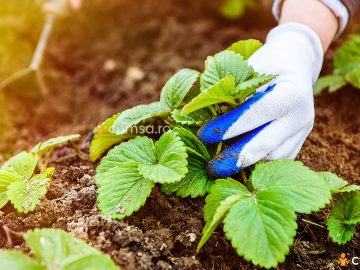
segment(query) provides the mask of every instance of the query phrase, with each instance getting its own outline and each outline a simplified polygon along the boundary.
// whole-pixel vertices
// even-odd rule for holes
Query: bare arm
[[[279,24],[282,24],[291,22],[300,23],[305,25],[309,27],[316,32],[320,39],[325,53],[334,38],[339,26],[338,20],[337,18],[330,8],[328,8],[325,4],[318,0],[285,0],[282,8],[281,15]]]

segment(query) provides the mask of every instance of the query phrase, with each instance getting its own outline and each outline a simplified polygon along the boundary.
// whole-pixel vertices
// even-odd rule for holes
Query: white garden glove
[[[199,138],[206,143],[214,143],[230,139],[242,135],[239,140],[209,162],[209,170],[215,177],[223,177],[235,174],[243,168],[262,160],[270,160],[282,158],[294,159],[298,153],[306,138],[312,129],[314,121],[314,107],[312,86],[318,78],[323,63],[323,51],[320,39],[314,31],[304,25],[295,23],[287,23],[274,28],[268,35],[266,42],[248,61],[258,73],[275,74],[279,75],[271,83],[258,89],[256,94],[251,97],[236,109],[210,122],[201,128],[198,133]]]

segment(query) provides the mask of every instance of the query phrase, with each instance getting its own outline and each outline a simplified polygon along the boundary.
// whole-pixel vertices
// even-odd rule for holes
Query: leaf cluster
[[[17,211],[24,213],[35,210],[36,205],[40,202],[41,197],[45,195],[50,184],[51,178],[55,171],[55,168],[44,166],[41,160],[42,156],[50,153],[52,149],[62,144],[79,137],[79,135],[75,135],[63,136],[50,139],[38,144],[29,152],[23,151],[11,158],[2,165],[0,169],[0,208],[4,207],[9,201],[11,202]],[[36,173],[36,169],[37,167],[41,168],[40,173]]]
[[[198,250],[204,245],[218,225],[222,222],[224,223],[224,232],[239,255],[261,267],[270,268],[285,260],[285,256],[289,251],[290,246],[293,242],[297,227],[296,218],[296,213],[310,213],[320,209],[330,202],[331,194],[329,185],[316,173],[310,170],[300,162],[288,160],[276,160],[256,165],[249,182],[245,186],[239,182],[230,178],[217,180],[211,188],[210,193],[206,198],[206,204],[204,208],[204,216],[206,224],[203,230],[203,235],[198,246]]]
[[[330,93],[334,92],[343,87],[348,83],[357,88],[360,89],[360,53],[359,49],[360,45],[360,33],[356,33],[351,36],[336,52],[334,58],[334,67],[332,75],[325,76],[320,78],[317,82],[314,89],[314,94],[320,94],[324,89],[328,88]]]
[[[96,270],[100,269],[115,270],[120,270],[111,259],[110,257],[93,248],[83,241],[75,238],[69,234],[59,229],[34,229],[36,230],[26,232],[24,237],[28,246],[31,250],[34,258],[28,256],[20,251],[14,250],[0,250],[0,269],[23,270]]]
[[[107,149],[117,143],[122,142],[108,152],[99,165],[96,174],[96,182],[99,187],[98,194],[99,207],[103,214],[120,219],[130,215],[144,204],[153,187],[157,183],[161,184],[161,190],[166,194],[175,193],[182,197],[193,197],[204,196],[209,190],[214,181],[207,173],[206,167],[213,154],[194,134],[197,128],[217,116],[237,106],[255,92],[256,88],[272,80],[275,76],[269,75],[259,75],[245,60],[260,47],[261,42],[254,40],[236,42],[229,49],[208,58],[205,63],[205,69],[203,73],[187,68],[181,70],[171,77],[164,86],[161,92],[159,101],[150,104],[133,107],[108,119],[94,129],[94,137],[90,149],[90,156],[93,161],[100,157]],[[140,125],[152,124],[156,121],[160,121],[173,129],[162,135],[157,142],[145,136],[138,136],[136,127]]]

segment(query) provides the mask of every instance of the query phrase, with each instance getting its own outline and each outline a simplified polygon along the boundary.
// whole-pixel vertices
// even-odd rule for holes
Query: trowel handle
[[[55,13],[48,13],[45,18],[45,22],[37,45],[30,65],[30,68],[36,70],[38,69],[41,63],[44,53],[45,48],[52,29],[53,27],[54,22],[57,16]]]

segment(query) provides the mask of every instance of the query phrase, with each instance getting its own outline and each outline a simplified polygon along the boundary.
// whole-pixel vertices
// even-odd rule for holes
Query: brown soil
[[[160,88],[173,72],[183,67],[202,69],[205,57],[223,49],[236,40],[250,38],[263,39],[273,23],[268,10],[250,14],[242,20],[229,22],[218,16],[215,9],[204,5],[205,1],[156,0],[138,1],[113,1],[105,6],[101,0],[87,1],[81,12],[59,23],[46,54],[45,72],[50,90],[44,102],[30,106],[13,99],[6,110],[7,116],[14,124],[8,131],[2,144],[2,151],[5,157],[22,149],[27,149],[38,141],[54,135],[80,132],[84,138],[77,143],[85,156],[88,152],[89,139],[87,135],[98,122],[123,109],[158,99]],[[108,253],[124,269],[257,269],[237,255],[219,228],[198,255],[195,251],[204,224],[202,211],[203,199],[182,199],[172,196],[166,197],[155,188],[145,206],[131,217],[121,221],[113,221],[100,215],[96,203],[96,188],[93,177],[96,166],[85,159],[79,158],[74,149],[68,145],[56,150],[49,161],[57,170],[47,194],[35,211],[29,214],[18,214],[9,203],[0,213],[0,226],[10,229],[11,242],[5,236],[5,231],[0,229],[0,247],[25,247],[20,232],[37,227],[58,227],[66,230]],[[331,95],[325,93],[316,99],[316,123],[298,158],[311,168],[318,171],[326,170],[334,172],[352,183],[360,184],[360,116],[357,111],[360,106],[360,91],[349,87]],[[343,246],[332,244],[328,237],[326,229],[310,225],[302,220],[307,219],[324,225],[328,210],[318,214],[298,217],[299,227],[295,242],[285,262],[278,269],[340,269],[336,261],[342,251],[350,256],[360,256],[360,237],[358,232],[351,242]],[[126,75],[128,67],[140,67],[146,76],[140,81],[135,83]],[[115,60],[117,65],[114,71],[106,71],[102,66],[107,59]],[[329,71],[333,48],[326,59],[325,72]],[[197,238],[192,242],[193,234]]]

